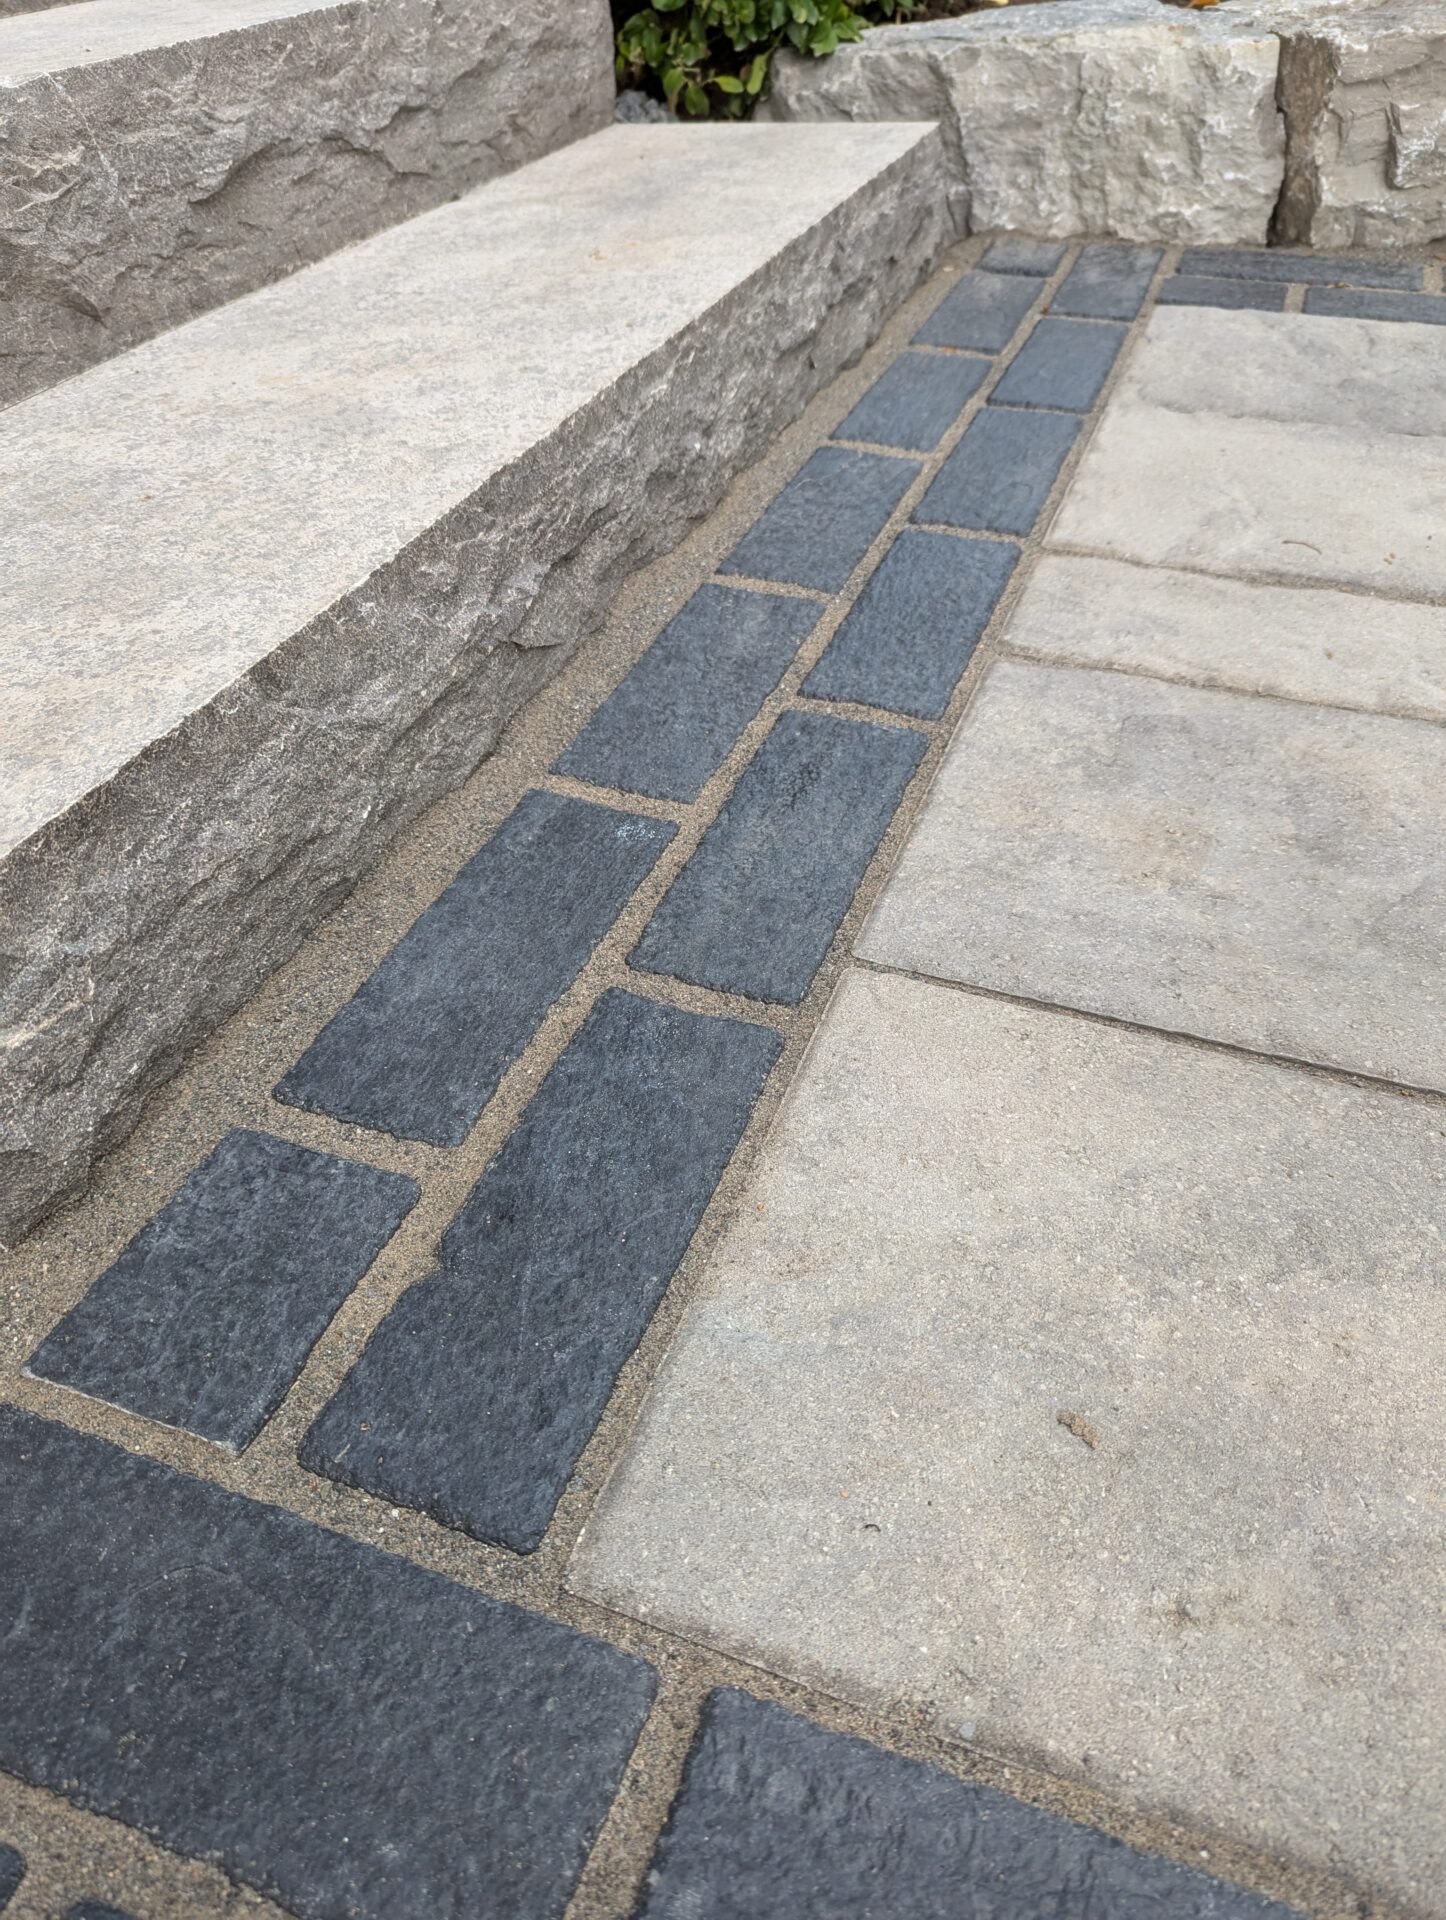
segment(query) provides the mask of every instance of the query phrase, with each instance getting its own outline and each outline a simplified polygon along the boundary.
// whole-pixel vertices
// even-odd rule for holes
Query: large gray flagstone
[[[1439,816],[1446,787],[1446,731],[1428,723],[1332,710],[1109,673],[1008,661],[995,663],[956,737],[892,878],[857,945],[861,955],[892,966],[1419,1086],[1446,1090],[1446,971],[1441,963],[1446,891]]]
[[[1026,1754],[1129,1801],[1316,1865],[1433,1914],[1446,1878],[1446,1680],[1439,1356],[1446,1334],[1439,1108],[1416,1098],[899,976],[847,974],[573,1563],[572,1587],[619,1609],[896,1715],[924,1714],[943,1733]]]

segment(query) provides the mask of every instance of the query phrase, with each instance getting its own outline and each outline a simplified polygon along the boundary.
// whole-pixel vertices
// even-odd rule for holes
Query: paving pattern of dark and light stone
[[[82,1202],[7,1259],[0,1448],[0,1902],[21,1917],[504,1913],[509,1918],[1248,1920],[1445,1912],[1438,1498],[1441,1096],[1439,792],[1446,786],[1446,414],[1441,264],[1005,238],[970,243],[517,723],[505,744],[177,1080]]]

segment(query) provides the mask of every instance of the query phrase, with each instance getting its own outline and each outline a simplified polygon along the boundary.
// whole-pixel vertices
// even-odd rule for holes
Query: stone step
[[[860,352],[952,235],[932,128],[872,127],[613,127],[135,349],[0,414],[0,516],[10,546],[0,583],[0,628],[8,637],[0,697],[0,1028],[0,1241],[24,1229],[128,1129],[143,1098],[333,907],[402,825],[479,765],[516,709],[560,668],[630,570],[667,548],[832,374]]]
[[[6,295],[0,327],[0,406],[606,125],[612,115],[613,85],[609,9],[601,0],[153,0],[87,0],[0,21],[0,180],[0,247]]]

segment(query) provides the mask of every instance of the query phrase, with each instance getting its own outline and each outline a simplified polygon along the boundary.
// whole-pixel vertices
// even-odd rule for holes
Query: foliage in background
[[[766,91],[773,54],[782,46],[819,57],[832,53],[845,41],[858,40],[865,26],[907,19],[920,0],[654,0],[640,11],[631,11],[632,0],[614,0],[614,16],[618,18],[617,61],[620,82],[656,94],[684,118],[742,118]]]

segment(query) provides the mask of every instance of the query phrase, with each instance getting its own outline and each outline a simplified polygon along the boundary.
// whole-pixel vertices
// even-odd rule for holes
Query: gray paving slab
[[[1311,314],[1352,317],[1439,325],[1446,324],[1446,298],[1436,295],[1367,291],[1330,287],[1311,287],[1305,295],[1304,311]]]
[[[411,1288],[384,1319],[346,1380],[306,1435],[299,1457],[311,1470],[436,1516],[446,1524],[525,1553],[536,1548],[617,1379],[671,1279],[782,1045],[772,1029],[683,1011],[616,990],[604,995],[443,1237],[438,1270]]]
[[[842,587],[879,533],[919,470],[918,461],[825,445],[816,451],[717,570],[721,573],[771,580],[832,592]]]
[[[1000,403],[1087,412],[1095,404],[1128,331],[1123,323],[1075,320],[1047,316],[1040,321],[1008,367],[991,398]]]
[[[558,1920],[621,1777],[655,1691],[652,1670],[614,1648],[361,1544],[58,1424],[10,1409],[0,1413],[0,1695],[0,1767],[143,1831],[175,1852],[212,1861],[304,1920],[402,1920],[420,1913],[469,1920],[484,1912]]]
[[[756,999],[795,1004],[806,994],[927,745],[918,731],[837,718],[829,714],[788,711],[776,724],[656,911],[630,957],[633,967]]]
[[[7,1905],[20,1885],[25,1873],[25,1864],[22,1855],[15,1849],[0,1842],[0,1910]]]
[[[27,1363],[27,1371],[239,1451],[251,1442],[280,1403],[325,1327],[419,1196],[416,1181],[250,1130],[233,1130],[46,1338]]]
[[[1113,244],[1086,245],[1050,303],[1052,313],[1100,319],[1132,320],[1139,311],[1163,254],[1160,248]]]
[[[1074,443],[1080,422],[1069,416],[986,406],[972,421],[915,509],[914,520],[979,531],[1021,535],[1030,532]]]
[[[964,274],[913,337],[920,344],[991,353],[1004,348],[1044,286],[1044,279],[1016,273],[998,274],[975,269]]]
[[[1216,276],[1178,274],[1165,279],[1157,293],[1158,305],[1199,305],[1215,307],[1283,311],[1288,288],[1286,284]]]
[[[1423,283],[1423,267],[1416,262],[1393,260],[1382,255],[1352,256],[1315,252],[1197,247],[1186,249],[1179,264],[1183,273],[1245,278],[1280,283],[1337,284],[1360,287],[1420,289]]]
[[[1013,235],[1005,235],[991,242],[980,263],[989,272],[1047,276],[1055,270],[1063,259],[1067,249],[1065,243],[1034,240]]]
[[[1049,1913],[1084,1920],[1289,1920],[1293,1911],[992,1791],[829,1730],[737,1690],[710,1694],[677,1798],[646,1880],[639,1920],[839,1920],[839,1915],[920,1920],[967,1914],[967,1920],[1037,1920]]]
[[[835,437],[907,449],[932,450],[992,369],[992,361],[982,357],[905,352],[893,363],[835,430]]]
[[[904,528],[804,683],[805,695],[870,705],[926,719],[940,718],[1014,570],[1020,551],[1012,542],[971,538]]]
[[[1430,1913],[1446,1880],[1446,1662],[1439,1622],[1446,1592],[1439,1482],[1439,1350],[1446,1331],[1440,1110],[1396,1093],[904,977],[859,970],[846,975],[568,1573],[573,1589],[689,1638],[995,1751],[1020,1752],[1108,1794],[1330,1872]]]
[[[1109,667],[1345,708],[1446,722],[1446,609],[1350,593],[1327,587],[1277,587],[1085,556],[1048,553],[1042,556],[1010,617],[1002,642],[1009,652],[1065,663]]]
[[[558,772],[630,793],[693,801],[781,678],[819,617],[819,606],[807,600],[705,583],[676,615],[556,762]]]
[[[1137,676],[1003,660],[991,667],[945,759],[894,873],[856,944],[859,954],[884,964],[1417,1086],[1446,1090],[1446,981],[1439,938],[1446,921],[1446,864],[1440,858],[1440,796],[1446,792],[1446,732],[1436,725],[1175,685]]]
[[[281,1101],[400,1136],[446,1146],[460,1144],[549,1009],[569,985],[677,829],[669,823],[539,790],[528,794],[326,1027],[276,1087]]]

